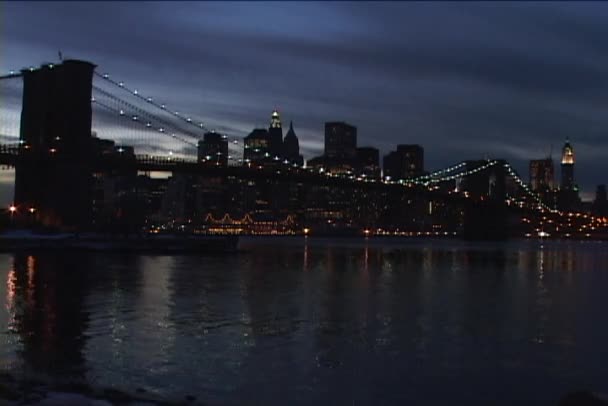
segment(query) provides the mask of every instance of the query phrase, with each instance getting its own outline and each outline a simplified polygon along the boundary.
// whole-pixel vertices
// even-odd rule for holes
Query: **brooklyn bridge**
[[[497,158],[466,160],[425,174],[399,179],[365,173],[353,168],[331,169],[308,164],[269,152],[249,160],[242,154],[243,140],[218,134],[229,147],[210,156],[199,153],[204,134],[214,133],[203,121],[168,106],[105,73],[100,73],[93,63],[77,60],[64,60],[57,64],[45,64],[0,77],[5,112],[0,135],[0,165],[15,169],[14,202],[4,211],[6,226],[78,231],[153,232],[186,232],[212,234],[343,235],[459,236],[468,239],[497,240],[515,237],[604,238],[608,235],[607,219],[579,212],[559,210],[550,205],[531,189],[506,160]]]

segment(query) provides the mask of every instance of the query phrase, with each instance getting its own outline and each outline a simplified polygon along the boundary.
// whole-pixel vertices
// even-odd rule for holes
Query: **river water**
[[[457,241],[272,238],[242,240],[237,254],[208,256],[140,256],[113,254],[0,254],[0,370],[58,380],[84,380],[93,385],[131,391],[140,388],[168,399],[180,399],[189,394],[210,405],[270,404],[395,405],[412,404],[555,405],[560,397],[571,390],[608,391],[608,244],[592,242],[512,242],[501,244],[474,244]]]

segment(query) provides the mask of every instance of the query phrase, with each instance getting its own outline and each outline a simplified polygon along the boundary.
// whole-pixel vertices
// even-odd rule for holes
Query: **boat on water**
[[[184,234],[149,234],[134,236],[125,236],[90,234],[73,234],[69,233],[49,234],[38,234],[30,232],[13,232],[0,235],[0,252],[27,251],[52,251],[56,250],[83,251],[108,251],[165,254],[211,254],[237,251],[238,245],[238,236],[203,236]]]

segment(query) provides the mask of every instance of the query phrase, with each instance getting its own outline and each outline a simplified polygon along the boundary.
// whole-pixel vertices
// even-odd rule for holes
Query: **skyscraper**
[[[536,191],[549,190],[554,188],[554,166],[552,158],[545,158],[547,159],[531,160],[529,166],[529,180],[532,190]]]
[[[299,151],[299,142],[297,137],[293,128],[293,122],[290,122],[290,126],[288,131],[283,141],[283,150],[282,154],[283,158],[291,162],[291,163],[295,163],[301,166],[303,163],[303,158]]]
[[[331,160],[337,159],[342,160],[346,159],[351,160],[356,159],[357,135],[357,128],[344,122],[325,122],[325,157]]]
[[[384,174],[385,177],[389,176],[393,179],[405,179],[420,176],[424,171],[424,149],[419,145],[398,145],[396,151],[393,151],[386,155],[383,160]]]
[[[379,157],[379,149],[372,147],[360,147],[356,149],[357,158],[356,156],[355,171],[356,169],[357,174],[364,175],[368,177],[376,178],[380,176]]]
[[[574,167],[575,161],[573,148],[570,144],[567,138],[562,151],[561,172],[561,188],[564,190],[574,190]]]
[[[198,142],[198,162],[201,163],[225,167],[228,165],[228,141],[226,136],[212,131],[204,134],[204,139]]]
[[[605,183],[597,186],[595,199],[593,203],[593,213],[595,216],[606,217],[608,216],[608,201],[606,187]]]
[[[270,146],[271,145],[269,132],[265,129],[254,129],[244,140],[244,152],[243,157],[245,165],[252,163],[260,163],[267,160],[270,160],[271,151]]]
[[[574,166],[575,162],[574,151],[567,138],[562,151],[561,170],[561,189],[559,192],[558,203],[559,209],[570,211],[579,209],[581,203],[577,187],[574,181]]]
[[[281,156],[283,147],[283,137],[282,126],[279,113],[276,109],[272,112],[270,124],[268,131],[269,137],[269,152],[274,159],[275,156],[279,157]]]

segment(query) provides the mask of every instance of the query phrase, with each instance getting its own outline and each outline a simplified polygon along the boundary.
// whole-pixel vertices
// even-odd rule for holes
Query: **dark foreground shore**
[[[147,393],[142,389],[137,389],[132,393],[125,392],[110,388],[96,388],[89,385],[75,382],[57,383],[49,383],[34,379],[18,378],[7,373],[0,373],[0,405],[4,406],[21,405],[62,406],[79,406],[83,405],[98,406],[122,405],[129,406],[200,406],[204,404],[191,395],[185,395],[183,399],[173,400],[159,398]]]
[[[134,394],[109,388],[97,388],[81,383],[69,383],[51,384],[33,379],[19,379],[7,373],[0,373],[0,405],[7,405],[72,406],[88,405],[93,406],[110,406],[114,405],[137,406],[191,406],[195,405],[199,406],[204,404],[192,396],[186,395],[182,400],[174,400],[160,399],[148,394],[142,389],[136,389]],[[559,402],[557,406],[608,406],[608,397],[588,392],[581,391],[565,395]],[[522,405],[527,403],[522,400]]]

